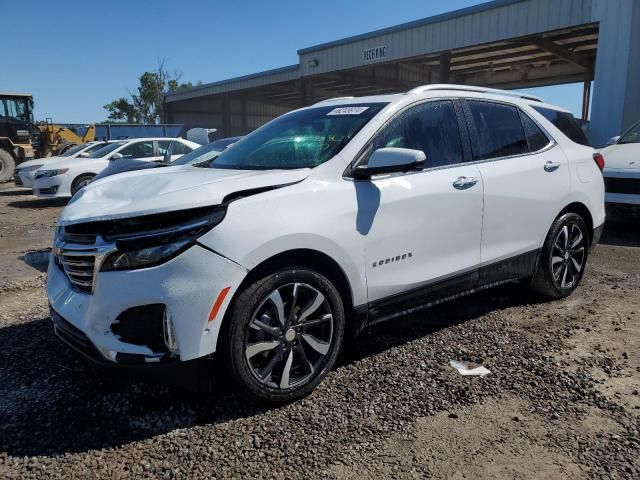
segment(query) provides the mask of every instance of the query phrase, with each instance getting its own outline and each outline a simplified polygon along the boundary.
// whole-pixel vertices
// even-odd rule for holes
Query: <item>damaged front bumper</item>
[[[72,348],[97,363],[114,366],[119,365],[161,364],[179,361],[187,361],[207,356],[216,351],[217,340],[224,313],[236,289],[246,274],[246,270],[237,264],[196,244],[183,253],[158,266],[133,270],[96,273],[93,293],[79,290],[73,286],[65,272],[56,262],[53,255],[49,264],[46,289],[56,334]],[[229,293],[218,307],[215,318],[210,319],[212,309],[221,291]],[[168,331],[166,327],[168,321],[172,327]]]

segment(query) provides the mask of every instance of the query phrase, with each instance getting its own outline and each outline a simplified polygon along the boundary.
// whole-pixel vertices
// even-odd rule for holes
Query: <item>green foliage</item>
[[[129,92],[130,99],[122,97],[103,106],[109,113],[107,120],[109,122],[144,123],[155,124],[163,120],[163,98],[165,93],[188,89],[193,87],[192,82],[180,83],[182,74],[175,71],[171,73],[166,68],[166,59],[158,59],[158,65],[156,70],[152,72],[144,72],[139,78],[139,85],[136,93]],[[197,85],[203,83],[198,81]]]

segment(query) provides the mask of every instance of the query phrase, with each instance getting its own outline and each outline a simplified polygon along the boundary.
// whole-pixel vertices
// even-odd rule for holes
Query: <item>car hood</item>
[[[35,159],[20,163],[16,168],[21,169],[37,165],[47,166],[49,164],[63,159],[63,157],[54,156],[52,157],[48,157]]]
[[[48,170],[66,168],[74,167],[74,166],[82,164],[90,164],[88,163],[100,159],[75,158],[63,157],[59,157],[56,160],[43,162],[43,166],[38,170]]]
[[[267,187],[281,186],[302,181],[309,175],[311,169],[281,170],[268,170],[264,171],[199,168],[190,166],[175,166],[148,170],[140,170],[107,177],[89,185],[80,191],[64,209],[59,219],[59,224],[64,225],[92,221],[117,219],[179,210],[221,204],[226,196],[237,192]]]
[[[640,144],[630,144],[617,144],[609,146],[601,150],[605,160],[605,169],[626,170],[640,170]]]

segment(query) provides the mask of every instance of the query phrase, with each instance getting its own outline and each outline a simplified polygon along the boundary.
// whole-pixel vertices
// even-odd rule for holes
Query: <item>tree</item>
[[[130,100],[122,97],[104,106],[109,113],[108,121],[125,121],[131,123],[157,123],[163,119],[163,102],[165,93],[179,91],[193,87],[192,82],[180,83],[182,73],[177,71],[169,72],[166,63],[166,58],[158,59],[156,70],[144,72],[139,78],[139,85],[136,93],[129,92]],[[197,85],[203,83],[198,81]]]

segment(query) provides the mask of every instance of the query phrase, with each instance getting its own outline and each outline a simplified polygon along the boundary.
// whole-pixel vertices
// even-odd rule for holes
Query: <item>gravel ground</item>
[[[26,263],[25,253],[46,247],[60,204],[43,204],[6,185],[0,188],[0,381],[0,478],[84,477],[206,478],[425,478],[640,478],[640,295],[640,229],[629,229],[623,220],[607,228],[603,242],[594,250],[583,284],[569,299],[544,303],[514,285],[485,292],[379,327],[355,342],[323,384],[306,399],[280,408],[246,405],[220,385],[214,394],[193,394],[180,389],[119,378],[78,358],[53,336],[43,292],[44,274]],[[483,378],[461,376],[447,364],[452,359],[480,362],[493,373]]]

